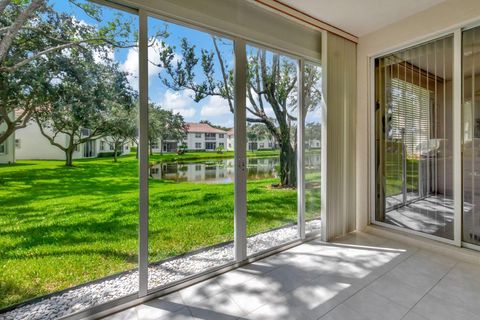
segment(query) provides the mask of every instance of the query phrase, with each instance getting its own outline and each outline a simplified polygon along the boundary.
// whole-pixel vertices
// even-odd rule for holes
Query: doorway
[[[375,104],[376,190],[376,221],[441,238],[452,240],[454,235],[453,172],[452,150],[453,128],[452,116],[453,108],[452,82],[453,36],[448,36],[421,45],[403,50],[375,59]]]

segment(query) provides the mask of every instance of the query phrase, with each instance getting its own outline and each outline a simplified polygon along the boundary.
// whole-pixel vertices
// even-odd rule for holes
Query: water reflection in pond
[[[178,182],[195,182],[218,183],[232,183],[234,180],[234,159],[209,160],[194,162],[165,162],[152,165],[150,169],[150,174],[153,179],[157,179],[170,180]],[[248,179],[258,180],[261,179],[278,178],[279,157],[262,157],[260,158],[248,158],[247,163],[248,173]],[[306,157],[306,161],[310,164],[308,167],[315,167],[320,165],[320,157],[315,155]]]

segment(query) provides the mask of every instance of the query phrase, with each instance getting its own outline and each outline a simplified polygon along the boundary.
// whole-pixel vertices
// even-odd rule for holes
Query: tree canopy
[[[297,94],[298,87],[297,70],[297,63],[293,60],[276,53],[251,47],[248,53],[247,98],[247,122],[263,124],[278,143],[280,147],[280,179],[283,186],[296,186],[296,130],[298,121]],[[234,113],[234,88],[233,69],[229,67],[219,48],[219,43],[223,40],[212,35],[213,50],[207,50],[203,48],[199,50],[186,39],[182,39],[179,50],[174,46],[165,46],[159,54],[160,66],[164,69],[159,75],[166,87],[175,90],[183,90],[188,89],[194,92],[193,100],[199,101],[209,96],[220,96],[224,98],[230,111]],[[308,111],[319,106],[321,92],[316,86],[322,74],[315,67],[307,67],[305,71],[305,92],[304,115]],[[184,58],[180,62],[174,59],[178,53]],[[200,68],[201,74],[195,74]],[[217,75],[215,70],[220,70]]]
[[[49,140],[51,144],[66,152],[66,166],[72,166],[72,155],[77,146],[87,141],[111,134],[118,134],[112,127],[113,123],[117,123],[123,119],[111,119],[115,116],[135,109],[136,94],[128,82],[126,73],[119,70],[118,65],[112,61],[105,60],[101,63],[96,62],[91,52],[71,49],[67,54],[56,57],[55,61],[51,61],[50,69],[58,76],[50,82],[49,91],[50,101],[42,105],[37,105],[34,110],[34,116],[43,136]],[[67,143],[60,141],[62,134],[68,137]],[[125,124],[129,132],[131,124]]]
[[[150,148],[155,143],[162,143],[166,140],[180,141],[184,139],[187,133],[188,127],[183,118],[179,113],[175,113],[170,110],[167,110],[156,104],[150,102],[149,107],[149,134]],[[161,145],[159,149],[163,150]]]
[[[45,86],[54,76],[51,69],[51,62],[68,50],[75,50],[95,53],[100,56],[104,56],[113,48],[135,46],[137,41],[131,41],[132,32],[130,23],[117,17],[99,27],[87,24],[66,13],[59,13],[45,0],[0,0],[0,125],[6,128],[0,135],[0,143],[4,142],[15,130],[25,127],[30,120],[35,107],[48,102],[49,97],[46,93]],[[71,4],[81,9],[90,17],[96,21],[102,21],[102,7],[93,3],[87,3],[77,0],[68,0]]]

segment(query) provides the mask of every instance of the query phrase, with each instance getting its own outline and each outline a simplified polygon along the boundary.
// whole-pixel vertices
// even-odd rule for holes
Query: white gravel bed
[[[11,320],[24,319],[28,320],[45,319],[55,319],[76,312],[135,293],[138,289],[138,271],[129,271],[116,276],[104,279],[52,295],[35,303],[24,305],[0,315],[1,320]],[[168,284],[181,279],[233,261],[233,242],[224,245],[212,247],[164,261],[157,264],[152,264],[149,268],[149,287],[153,288]],[[297,238],[297,226],[289,226],[252,236],[247,239],[247,254],[257,253],[293,240]],[[320,220],[307,221],[307,230],[320,230]]]

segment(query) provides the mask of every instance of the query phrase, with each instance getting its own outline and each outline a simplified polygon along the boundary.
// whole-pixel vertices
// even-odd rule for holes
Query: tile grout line
[[[289,290],[280,294],[282,295],[280,296],[288,298],[287,295],[300,287],[304,284],[306,284],[307,284],[309,280],[305,280],[305,282],[303,283],[303,282],[296,287],[294,287]],[[256,308],[250,312],[246,313],[245,316],[247,316],[255,312],[263,307],[264,307],[269,304],[267,303],[264,304]],[[278,266],[269,271],[264,274],[265,275],[269,274],[285,266]],[[308,253],[309,254],[314,253],[318,251],[320,251],[323,249],[319,249]],[[314,279],[316,279],[323,276],[325,275],[321,275]],[[255,278],[253,278],[248,280],[246,281],[249,281],[253,279]],[[232,298],[233,301],[235,302],[236,301]],[[242,308],[239,309],[243,310]],[[221,284],[220,285],[223,287]]]
[[[415,251],[408,255],[407,255],[390,269],[385,271],[381,273],[376,277],[367,283],[361,288],[360,288],[351,295],[341,300],[338,304],[318,318],[316,319],[319,320],[327,315],[341,305],[343,305],[346,301],[350,299],[362,291],[366,288],[371,284],[387,274],[389,272],[399,265],[401,263],[402,263],[411,257],[419,251],[419,250],[420,249],[415,247]],[[351,309],[345,306],[348,310],[352,310]],[[391,301],[391,300],[387,298],[387,299]]]
[[[414,307],[428,295],[444,278],[458,265],[459,261],[457,260],[453,266],[436,282],[435,283],[418,301],[410,308],[400,320],[404,319],[410,312],[413,312]],[[421,315],[422,317],[424,316],[422,315]]]

